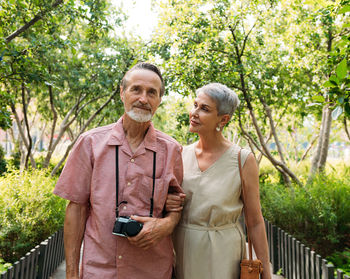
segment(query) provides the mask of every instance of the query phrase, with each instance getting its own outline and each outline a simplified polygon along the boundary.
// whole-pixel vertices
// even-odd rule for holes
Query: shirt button
[[[129,186],[132,184],[129,182],[126,184]]]
[[[122,256],[121,255],[117,258],[122,259]]]
[[[128,208],[125,206],[122,208],[125,210]]]
[[[132,162],[134,162],[134,159],[129,160]]]

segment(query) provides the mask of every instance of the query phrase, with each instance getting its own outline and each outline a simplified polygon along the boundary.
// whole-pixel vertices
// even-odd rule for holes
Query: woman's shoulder
[[[250,153],[251,154],[252,154],[251,150],[246,148],[244,148],[238,145],[235,145],[235,152],[237,160],[238,160],[238,155],[240,151],[241,161],[241,165],[243,166],[247,159]]]
[[[182,152],[183,154],[189,152],[190,152],[195,149],[195,144],[196,146],[197,142],[195,142],[191,144],[183,147],[183,151]]]

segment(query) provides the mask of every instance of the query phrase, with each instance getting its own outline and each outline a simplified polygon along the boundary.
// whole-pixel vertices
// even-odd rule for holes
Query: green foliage
[[[29,122],[39,122],[38,126],[45,123],[47,128],[54,131],[46,131],[46,135],[58,135],[49,146],[44,164],[46,168],[59,141],[67,135],[73,140],[87,129],[115,121],[122,112],[122,107],[119,95],[119,82],[126,71],[138,56],[136,54],[137,44],[114,32],[114,28],[119,28],[125,16],[123,12],[112,7],[110,1],[105,0],[97,1],[63,1],[57,6],[53,7],[54,1],[36,1],[21,0],[17,1],[0,1],[0,112],[4,112],[0,117],[0,127],[6,127],[6,121],[10,119],[5,115],[6,109],[10,107],[12,112],[23,113],[26,106]],[[29,21],[40,12],[46,15],[11,41],[6,41],[6,37]],[[29,139],[20,139],[24,142]],[[28,152],[24,149],[20,152]],[[24,135],[28,135],[25,130]]]
[[[341,2],[338,6],[334,7],[330,6],[331,12],[337,15],[343,23],[341,32],[338,40],[336,40],[334,50],[331,51],[329,56],[328,63],[333,69],[329,78],[323,85],[327,90],[327,95],[330,101],[336,106],[332,113],[332,118],[336,119],[344,112],[347,117],[350,117],[350,68],[347,62],[350,56],[350,47],[349,20],[348,15],[344,15],[350,10],[350,1],[346,0]]]
[[[10,263],[4,263],[4,260],[0,258],[0,273],[1,273],[7,270],[11,265]]]
[[[10,115],[11,115],[10,111],[8,109],[7,104],[9,99],[10,99],[8,95],[4,92],[1,91],[1,88],[0,90],[0,128],[5,130],[11,127],[11,119]],[[2,58],[0,54],[0,64],[2,59]]]
[[[350,275],[350,249],[348,248],[347,247],[344,251],[340,252],[339,251],[332,254],[331,256],[327,257],[327,260],[333,263],[334,266],[341,269],[348,275]]]
[[[20,168],[21,154],[19,150],[19,146],[18,141],[15,145],[15,147],[8,161],[7,162],[9,166],[10,169],[16,169],[18,170]]]
[[[0,175],[1,175],[5,172],[7,171],[7,162],[6,162],[4,149],[3,149],[1,145],[0,148]]]
[[[64,210],[66,205],[66,201],[52,194],[52,191],[56,182],[56,178],[53,178],[43,171],[36,170],[31,172],[25,171],[21,173],[18,171],[13,171],[0,178],[0,216],[1,220],[0,227],[0,257],[6,262],[12,263],[60,228],[62,227],[64,219]]]
[[[348,201],[350,200],[350,167],[344,167],[344,169],[338,168],[328,175],[318,175],[310,184],[303,187],[295,186],[291,188],[286,188],[283,184],[267,182],[261,184],[261,203],[264,216],[274,224],[280,227],[310,247],[315,249],[318,253],[325,257],[336,251],[341,251],[345,245],[350,247],[349,239],[350,235],[350,205]]]
[[[156,128],[166,133],[176,139],[179,143],[183,145],[187,145],[197,140],[198,140],[198,134],[190,133],[188,129],[189,125],[189,107],[192,106],[192,99],[180,96],[165,96],[162,103],[158,109],[156,114],[153,119],[153,122]]]

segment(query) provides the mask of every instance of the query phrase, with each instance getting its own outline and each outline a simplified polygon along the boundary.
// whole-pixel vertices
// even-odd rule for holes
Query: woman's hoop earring
[[[220,132],[221,130],[220,126],[219,125],[216,127],[216,131]]]

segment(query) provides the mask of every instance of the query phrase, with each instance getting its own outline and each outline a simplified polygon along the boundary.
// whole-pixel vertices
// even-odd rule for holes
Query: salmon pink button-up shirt
[[[128,216],[132,215],[149,216],[150,208],[150,199],[152,195],[153,151],[156,152],[156,176],[154,198],[154,217],[162,218],[168,192],[182,192],[181,186],[183,175],[183,168],[181,156],[182,148],[175,140],[150,126],[143,141],[134,153],[131,151],[124,132],[121,118],[117,123],[91,130],[85,133],[80,137],[72,150],[54,191],[55,194],[65,199],[78,203],[91,205],[85,231],[81,274],[80,278],[91,279],[101,278],[106,279],[157,279],[171,278],[173,259],[173,248],[170,236],[166,237],[153,247],[146,250],[131,245],[126,238],[113,235],[112,231],[115,220],[116,196],[116,171],[115,155],[116,145],[119,145],[119,200],[128,202],[119,206],[119,216]]]

